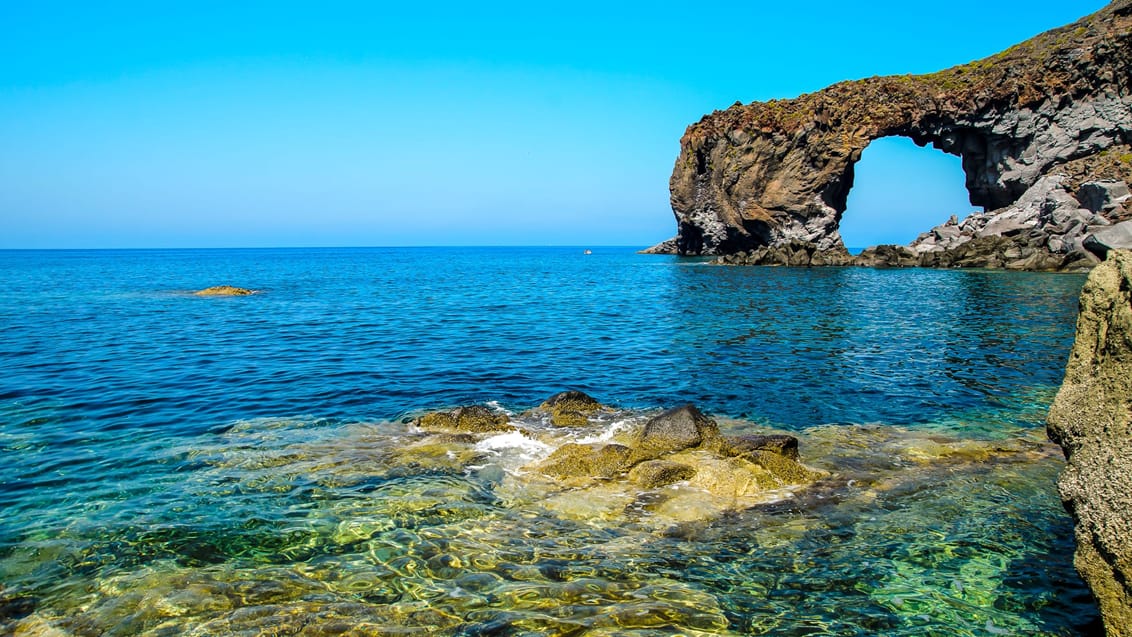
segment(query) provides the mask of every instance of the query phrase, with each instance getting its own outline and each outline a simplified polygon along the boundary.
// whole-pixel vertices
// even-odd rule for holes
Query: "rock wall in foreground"
[[[1077,547],[1075,558],[1076,567],[1097,598],[1109,637],[1132,637],[1132,251],[1112,251],[1107,260],[1092,271],[1082,293],[1076,338],[1063,383],[1048,416],[1048,435],[1064,449],[1068,462],[1058,482],[1062,500],[1074,518]]]
[[[1032,200],[1050,195],[1049,183],[1040,194],[1029,191],[1046,175],[1063,174],[1052,195],[1063,211],[1057,217],[1009,213],[1000,224],[1004,232],[1049,225],[1055,254],[1065,254],[1080,247],[1088,227],[1112,223],[1077,199],[1079,185],[1092,180],[1128,181],[1132,173],[1132,52],[1132,0],[1116,0],[1104,9],[1071,25],[1050,31],[989,58],[928,75],[875,77],[841,83],[794,99],[738,104],[707,116],[686,130],[670,182],[671,204],[677,223],[678,236],[651,251],[722,255],[807,242],[819,253],[844,249],[838,227],[854,177],[854,166],[870,141],[887,136],[903,136],[961,157],[971,202],[993,213],[1006,211],[1029,192]],[[936,251],[937,242],[919,251]]]

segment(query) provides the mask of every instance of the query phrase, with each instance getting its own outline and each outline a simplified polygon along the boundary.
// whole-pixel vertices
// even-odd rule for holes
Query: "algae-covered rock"
[[[212,286],[193,293],[198,296],[240,296],[256,294],[256,290],[226,285],[221,285],[217,286]]]
[[[640,463],[633,467],[628,474],[629,480],[642,487],[650,489],[660,487],[691,478],[695,475],[696,471],[693,467],[681,463],[665,460],[648,460]]]
[[[600,478],[605,479],[612,478],[629,470],[632,465],[631,460],[632,450],[624,445],[608,444],[598,447],[583,444],[569,443],[559,448],[540,465],[539,470],[544,474],[563,479],[583,479]]]
[[[720,452],[726,455],[742,455],[758,451],[769,451],[796,461],[799,456],[798,441],[796,437],[784,434],[762,435],[753,435],[731,436],[721,438],[719,444]]]
[[[1048,414],[1048,436],[1063,447],[1068,462],[1057,484],[1064,503],[1074,517],[1077,546],[1074,564],[1097,598],[1109,637],[1132,636],[1132,251],[1112,251],[1105,262],[1092,271],[1082,291],[1076,337],[1062,385]]]
[[[478,405],[460,407],[450,411],[432,412],[424,415],[414,421],[415,425],[424,431],[445,432],[485,433],[513,431],[517,428],[510,424],[508,415],[493,412],[486,407]]]
[[[771,451],[760,450],[746,453],[741,457],[765,469],[780,486],[805,484],[813,482],[825,475],[815,471],[788,457]]]
[[[668,410],[648,421],[638,438],[635,445],[636,456],[641,460],[654,458],[711,442],[720,436],[717,424],[692,405],[686,405],[681,407]]]
[[[548,399],[539,406],[539,410],[549,413],[551,425],[561,427],[583,427],[589,424],[589,416],[601,411],[605,408],[596,400],[583,392],[571,390],[556,394]]]

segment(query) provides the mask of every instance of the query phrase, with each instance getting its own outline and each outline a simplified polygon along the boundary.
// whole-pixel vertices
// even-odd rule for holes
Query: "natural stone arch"
[[[841,83],[798,98],[735,106],[709,115],[687,129],[670,183],[671,201],[679,232],[670,248],[682,254],[727,254],[759,247],[806,241],[820,250],[844,249],[837,228],[853,178],[853,167],[870,141],[886,136],[903,136],[961,157],[971,204],[992,209],[1010,205],[1053,168],[1132,141],[1132,46],[1132,0],[1120,0],[1073,25],[1053,30],[990,58],[929,75],[876,77]]]
[[[953,216],[957,221],[977,212],[971,205],[960,157],[939,150],[930,145],[918,146],[909,137],[891,136],[872,141],[864,150],[860,160],[853,165],[852,186],[848,191],[845,211],[838,220],[838,230],[845,245],[850,248],[865,249],[878,241],[903,245],[912,242],[928,228],[947,222]]]

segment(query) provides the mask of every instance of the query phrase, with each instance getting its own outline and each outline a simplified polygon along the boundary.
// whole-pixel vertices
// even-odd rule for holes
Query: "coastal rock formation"
[[[1105,262],[1093,270],[1083,289],[1075,343],[1067,367],[1064,382],[1051,408],[1048,419],[1048,434],[1063,447],[1068,463],[1059,480],[1061,498],[1074,518],[1077,547],[1074,564],[1097,598],[1109,637],[1132,636],[1132,252],[1114,250]]]
[[[533,469],[575,487],[593,487],[602,481],[625,479],[643,488],[653,489],[684,481],[697,490],[724,501],[749,501],[752,505],[759,497],[784,487],[809,485],[825,475],[798,463],[798,439],[788,435],[754,435],[731,437],[722,435],[716,422],[691,405],[667,410],[649,420],[629,443],[566,444],[561,446]],[[658,506],[671,498],[670,493],[650,493],[650,506]]]
[[[844,249],[838,227],[854,177],[854,166],[871,140],[900,135],[961,157],[971,202],[989,211],[963,224],[944,224],[915,245],[913,253],[947,253],[950,244],[981,237],[1036,233],[1024,242],[1070,263],[1088,259],[1081,247],[1092,230],[1127,216],[1119,194],[1132,177],[1132,90],[1132,0],[1117,0],[1102,10],[1071,25],[1047,32],[989,58],[931,74],[877,77],[845,82],[793,99],[736,105],[710,114],[686,130],[670,182],[671,200],[679,235],[651,251],[722,255],[795,245],[813,246],[807,252],[823,255],[816,265],[835,263]]]
[[[571,390],[556,394],[545,401],[532,413],[548,416],[550,424],[560,427],[579,427],[589,425],[589,417],[602,411],[603,407],[597,400],[580,391]]]
[[[509,417],[505,414],[499,414],[492,412],[489,408],[479,405],[459,407],[450,411],[431,412],[416,419],[413,423],[423,431],[434,432],[481,433],[511,431],[517,429],[509,421]]]

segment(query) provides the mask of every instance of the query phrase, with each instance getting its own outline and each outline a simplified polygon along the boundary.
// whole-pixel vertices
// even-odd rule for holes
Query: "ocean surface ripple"
[[[305,617],[354,617],[377,625],[445,634],[865,634],[1070,634],[1094,617],[1071,565],[1071,531],[1051,484],[1059,463],[1043,446],[1041,426],[1072,342],[1081,275],[923,270],[736,268],[603,248],[405,248],[94,251],[1,251],[0,264],[0,624],[40,618],[78,634],[177,634],[193,623],[211,627],[201,634],[235,634],[233,607],[269,602]],[[918,479],[839,498],[835,508],[778,515],[745,513],[676,536],[524,513],[500,494],[501,482],[478,464],[439,465],[425,472],[390,449],[415,443],[403,422],[422,411],[475,403],[517,413],[564,389],[578,389],[631,414],[687,403],[732,421],[737,431],[788,430],[824,452],[814,460],[835,474],[844,462],[863,475],[916,468]],[[1010,448],[1010,462],[970,465],[939,471],[917,464],[934,437]],[[197,297],[191,292],[220,283],[256,289],[250,297]],[[880,430],[890,452],[838,457],[838,436],[862,449],[877,443]],[[206,609],[168,610],[188,590],[209,590]],[[123,610],[150,597],[166,614],[142,617]],[[231,592],[253,582],[275,581],[276,593]],[[608,625],[587,610],[608,604],[618,622]],[[868,599],[852,619],[830,609]],[[789,610],[806,615],[786,626],[780,616]],[[931,631],[957,621],[967,627],[952,633]],[[315,589],[339,595],[315,605]],[[570,601],[543,606],[541,598],[555,595]],[[484,556],[470,567],[461,550]]]

